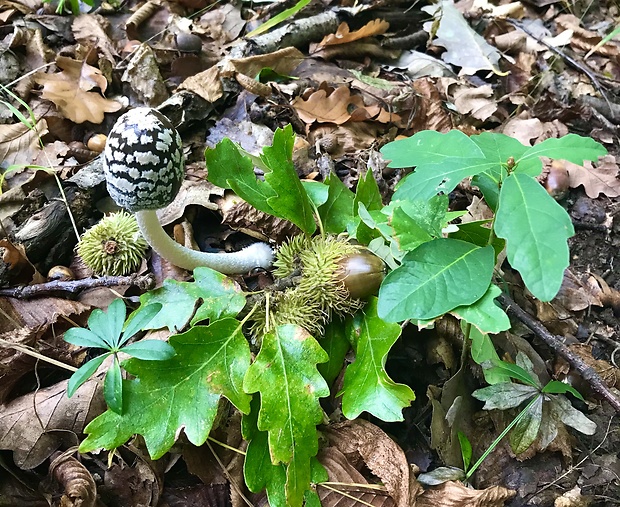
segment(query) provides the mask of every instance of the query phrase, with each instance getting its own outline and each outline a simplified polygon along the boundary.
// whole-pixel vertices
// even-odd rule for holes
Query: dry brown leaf
[[[48,128],[45,119],[40,119],[36,125],[36,130],[29,129],[26,125],[18,122],[10,125],[0,125],[0,160],[3,160],[3,164],[10,165],[25,165],[32,164],[37,157],[40,151],[39,136],[43,136],[48,133]]]
[[[89,13],[80,15],[75,18],[72,25],[72,31],[77,41],[90,48],[97,48],[103,57],[113,64],[115,62],[115,58],[118,54],[112,42],[106,32],[106,28],[109,27],[109,22],[102,15]]]
[[[559,29],[570,30],[573,32],[570,40],[570,45],[574,48],[586,52],[594,48],[603,38],[596,33],[581,27],[579,18],[571,14],[561,14],[556,19],[556,23]],[[613,39],[595,50],[594,53],[604,56],[611,57],[617,57],[620,53],[620,44]]]
[[[338,28],[335,34],[330,34],[324,37],[322,41],[317,44],[316,48],[326,47],[325,46],[342,44],[352,42],[361,39],[385,33],[389,27],[389,23],[379,19],[374,19],[358,30],[351,32],[347,23],[341,23]]]
[[[559,291],[554,300],[568,310],[573,311],[578,311],[583,310],[591,306],[603,306],[600,286],[597,290],[589,281],[584,284],[574,275],[570,269],[567,269],[564,274],[564,277]]]
[[[292,104],[303,121],[310,124],[316,121],[320,123],[332,123],[340,125],[348,121],[351,116],[348,109],[351,102],[351,94],[348,86],[340,86],[328,95],[327,91],[323,89],[318,90],[310,95],[307,100],[298,97],[293,100]]]
[[[494,114],[498,107],[497,103],[493,97],[493,91],[491,85],[477,86],[479,87],[463,86],[451,87],[451,91],[455,106],[458,112],[464,115],[470,115],[479,120],[484,121]]]
[[[268,67],[281,74],[288,75],[304,60],[304,55],[297,49],[293,47],[289,47],[268,54],[260,55],[256,55],[240,59],[232,59],[229,61],[235,71],[254,79],[263,68]]]
[[[66,395],[67,381],[63,381],[49,387],[38,390],[20,397],[7,404],[0,407],[0,449],[12,450],[15,462],[21,469],[32,469],[40,464],[62,445],[71,446],[78,444],[77,435],[81,434],[87,423],[105,410],[105,403],[101,394],[100,382],[93,378],[84,383],[70,399]]]
[[[221,98],[224,92],[220,76],[220,70],[218,66],[214,66],[206,70],[188,78],[177,88],[180,90],[187,90],[193,92],[207,101],[212,103]]]
[[[98,124],[104,120],[104,113],[117,111],[123,106],[115,101],[104,98],[98,93],[89,91],[98,86],[103,93],[107,87],[107,82],[101,71],[85,63],[65,57],[58,57],[56,63],[63,70],[59,73],[53,74],[37,73],[34,80],[43,87],[42,97],[53,102],[65,117],[77,123],[82,123],[87,121]]]
[[[500,486],[495,486],[482,490],[478,490],[472,489],[459,482],[450,481],[427,490],[417,499],[414,507],[500,507],[504,505],[506,501],[514,497],[516,492]]]
[[[381,480],[398,507],[408,507],[420,491],[410,491],[410,468],[404,453],[400,447],[380,428],[365,420],[359,419],[354,421],[349,421],[329,427],[326,432],[331,444],[342,452],[353,463],[361,458],[370,471]]]
[[[121,78],[122,81],[129,83],[130,87],[134,90],[141,102],[148,106],[155,107],[159,105],[169,97],[168,91],[163,79],[159,70],[159,65],[155,57],[154,51],[148,45],[143,44],[135,51],[127,65],[127,67]]]
[[[317,457],[328,473],[329,481],[337,484],[328,488],[317,483],[317,491],[323,507],[358,507],[362,505],[371,505],[377,507],[393,507],[396,502],[386,493],[385,489],[369,483],[365,477],[348,461],[346,456],[335,447],[328,447],[320,451]]]
[[[616,197],[620,196],[620,180],[618,177],[620,171],[614,155],[607,155],[600,159],[598,164],[594,168],[591,162],[587,161],[581,166],[566,161],[566,168],[569,173],[569,184],[571,188],[575,188],[582,184],[588,197],[595,198],[600,194],[604,194],[608,197]]]
[[[63,489],[63,493],[59,505],[69,507],[94,507],[97,500],[97,490],[95,482],[92,476],[85,466],[72,456],[68,456],[64,454],[57,453],[50,466],[49,474],[60,484]]]
[[[379,127],[375,124],[360,122],[356,122],[337,126],[323,125],[319,126],[311,131],[309,135],[309,140],[312,144],[319,143],[334,159],[342,156],[346,153],[354,153],[369,148],[376,140],[379,133]]]

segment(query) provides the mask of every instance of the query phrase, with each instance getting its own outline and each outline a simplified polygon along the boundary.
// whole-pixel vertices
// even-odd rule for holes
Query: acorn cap
[[[184,177],[184,162],[181,139],[177,131],[168,119],[158,111],[147,107],[139,107],[131,110],[119,117],[109,134],[103,156],[105,177],[109,194],[118,205],[130,211],[153,210],[165,207],[173,201],[179,190]]]

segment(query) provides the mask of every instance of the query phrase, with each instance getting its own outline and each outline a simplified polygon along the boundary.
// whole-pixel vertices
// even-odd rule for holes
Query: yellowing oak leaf
[[[107,87],[107,81],[99,70],[85,63],[65,57],[58,57],[56,64],[63,70],[59,73],[53,74],[38,73],[35,78],[37,83],[43,86],[42,97],[53,102],[65,117],[77,123],[82,123],[87,121],[98,124],[104,120],[104,113],[117,111],[121,108],[121,104],[115,101],[107,99],[97,92],[91,92],[92,88],[99,87],[103,93]]]

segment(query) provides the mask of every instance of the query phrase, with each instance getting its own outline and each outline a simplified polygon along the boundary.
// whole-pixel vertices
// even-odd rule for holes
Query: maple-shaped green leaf
[[[403,321],[407,319],[429,320],[439,316],[459,306],[472,304],[485,294],[490,284],[494,265],[494,252],[491,246],[481,248],[463,241],[446,238],[438,238],[423,244],[403,257],[401,266],[389,273],[381,285],[379,294],[378,315],[382,318],[392,322]]]
[[[558,292],[562,282],[564,273],[569,264],[568,238],[574,234],[574,229],[569,215],[546,191],[534,178],[525,174],[513,173],[503,181],[494,227],[497,236],[506,240],[507,257],[511,266],[519,271],[527,287],[535,297],[543,301],[550,301]]]
[[[184,329],[191,320],[191,324],[209,319],[213,321],[226,317],[235,317],[245,305],[245,297],[239,285],[230,278],[210,268],[201,267],[194,270],[194,282],[181,282],[171,279],[165,279],[162,287],[145,293],[140,297],[141,305],[138,312],[155,303],[161,303],[163,309],[149,322],[148,329],[157,329],[166,327],[172,332]]]
[[[198,446],[204,443],[209,434],[222,396],[226,397],[243,413],[249,412],[251,398],[242,390],[243,378],[250,364],[250,353],[249,346],[241,330],[241,323],[231,318],[227,318],[215,322],[208,326],[197,326],[184,333],[171,337],[170,342],[176,352],[176,356],[164,361],[148,361],[133,359],[125,362],[123,367],[137,379],[123,381],[123,410],[121,415],[109,410],[94,419],[85,429],[87,437],[80,446],[81,452],[89,452],[99,448],[113,449],[123,444],[135,434],[143,435],[148,451],[153,459],[158,459],[172,447],[180,431],[184,430],[189,441]]]
[[[368,304],[350,320],[347,329],[350,340],[353,341],[356,354],[355,361],[347,367],[344,378],[342,393],[342,412],[346,418],[353,420],[365,411],[386,422],[403,421],[402,410],[415,399],[415,395],[409,386],[394,382],[385,371],[385,364],[389,351],[401,334],[400,324],[387,322],[377,317],[377,298],[371,298]]]
[[[442,236],[442,229],[446,221],[446,216],[448,212],[448,195],[436,195],[427,200],[411,200],[399,201],[393,200],[382,212],[387,213],[391,211],[390,224],[394,232],[394,238],[402,251],[411,251],[429,240]]]
[[[283,325],[263,337],[261,348],[254,362],[247,371],[243,385],[246,392],[251,393],[259,392],[261,396],[261,407],[258,420],[258,428],[262,431],[267,431],[272,463],[277,464],[282,463],[287,464],[286,496],[288,505],[292,507],[301,507],[305,492],[310,487],[311,475],[310,459],[318,452],[318,438],[316,425],[322,421],[323,413],[319,403],[319,398],[329,396],[329,389],[325,381],[318,371],[316,365],[328,361],[327,355],[314,338],[302,328],[292,325]]]

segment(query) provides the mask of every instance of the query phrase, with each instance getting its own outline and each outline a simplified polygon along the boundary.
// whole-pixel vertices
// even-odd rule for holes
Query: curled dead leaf
[[[49,473],[59,484],[63,489],[63,493],[60,503],[66,507],[95,507],[97,496],[97,490],[95,482],[89,471],[76,459],[69,455],[59,453],[55,453],[55,457],[50,465]]]

